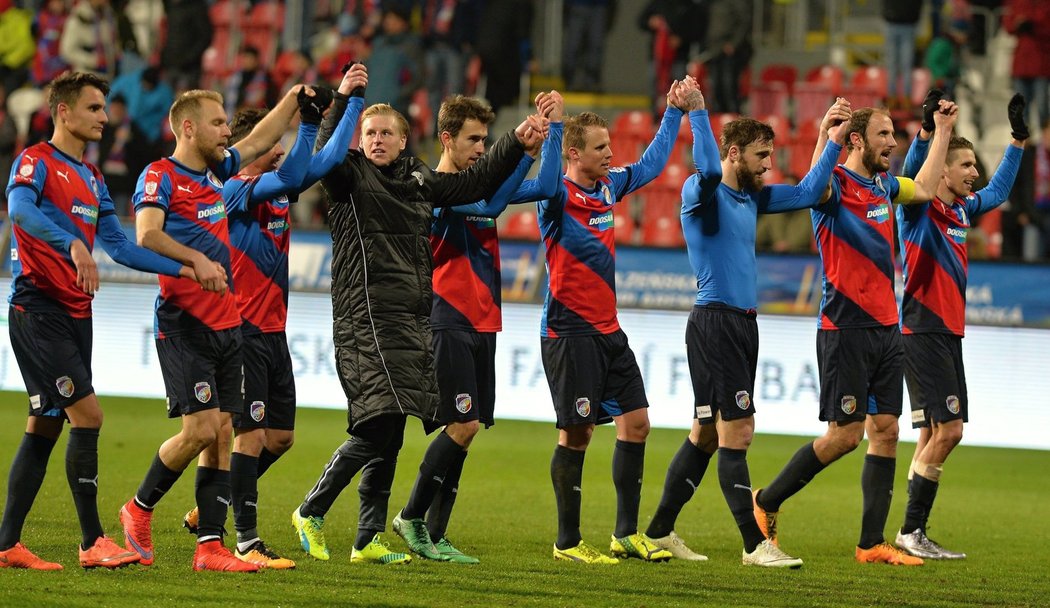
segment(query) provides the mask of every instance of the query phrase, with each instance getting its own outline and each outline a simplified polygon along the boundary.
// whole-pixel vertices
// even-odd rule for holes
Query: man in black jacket
[[[359,150],[350,151],[343,163],[321,181],[330,199],[329,221],[333,239],[332,288],[336,366],[348,403],[348,438],[336,451],[320,477],[292,516],[303,549],[318,560],[330,558],[322,530],[324,517],[338,495],[367,463],[359,485],[361,503],[358,530],[351,560],[388,564],[411,561],[408,555],[391,552],[378,537],[384,529],[390,488],[408,414],[420,418],[428,432],[438,427],[438,393],[431,348],[432,260],[429,241],[433,207],[464,204],[491,197],[516,168],[527,146],[540,145],[546,130],[545,119],[532,115],[515,130],[502,136],[488,153],[470,169],[457,173],[436,173],[417,158],[400,156],[406,145],[409,124],[402,115],[386,104],[374,104],[363,111]],[[345,90],[341,87],[333,110],[323,124],[316,145],[324,145],[349,99],[347,95],[363,96],[363,89]]]

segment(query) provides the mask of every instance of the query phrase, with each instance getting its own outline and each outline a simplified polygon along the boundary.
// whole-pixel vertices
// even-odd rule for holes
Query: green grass
[[[936,606],[1046,606],[1050,600],[1050,559],[1047,555],[1046,509],[1050,452],[960,447],[950,459],[932,521],[932,535],[948,547],[969,553],[967,560],[908,569],[855,563],[852,558],[860,521],[860,450],[828,469],[787,504],[781,525],[782,546],[807,561],[801,571],[768,571],[740,566],[740,540],[718,486],[714,464],[676,529],[694,549],[710,555],[710,563],[643,564],[633,561],[606,568],[554,562],[550,555],[557,524],[548,470],[555,434],[552,425],[504,421],[479,436],[468,460],[449,535],[462,550],[482,558],[478,567],[416,562],[403,567],[349,564],[357,506],[356,483],[337,502],[325,523],[332,560],[316,562],[300,551],[288,518],[345,434],[342,411],[300,409],[296,447],[261,480],[260,528],[270,545],[298,561],[296,571],[271,571],[249,576],[191,572],[193,540],[180,526],[181,515],[191,506],[193,473],[188,471],[159,506],[154,521],[155,565],[114,571],[82,571],[77,565],[75,547],[80,534],[63,471],[64,438],[56,448],[48,476],[24,531],[23,541],[41,556],[64,563],[64,573],[0,571],[0,606],[218,605],[317,606],[344,605],[395,606],[834,606],[857,605]],[[136,488],[160,442],[175,432],[179,423],[165,420],[162,401],[105,398],[106,421],[101,443],[100,507],[107,532],[119,538],[117,510]],[[606,427],[596,432],[585,470],[583,537],[604,549],[615,519],[615,497],[609,474],[613,433]],[[642,506],[643,528],[658,501],[667,464],[683,439],[682,431],[654,430],[649,440]],[[753,481],[766,484],[805,438],[759,435],[749,455]],[[391,501],[391,517],[405,500],[427,441],[415,420],[410,424]],[[6,471],[24,426],[25,395],[0,392],[0,428],[6,428],[0,447],[0,468]],[[902,445],[894,503],[887,534],[901,521],[906,494],[904,468],[913,446]],[[386,535],[396,549],[404,544],[391,532]],[[6,472],[0,487],[6,493]]]

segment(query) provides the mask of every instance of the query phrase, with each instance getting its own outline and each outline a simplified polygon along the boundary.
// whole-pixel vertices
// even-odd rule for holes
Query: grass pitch
[[[1050,452],[961,447],[951,456],[931,521],[931,535],[948,547],[969,553],[962,562],[929,562],[921,569],[856,564],[852,557],[860,525],[862,448],[828,469],[788,503],[781,521],[782,546],[806,561],[800,571],[773,571],[740,566],[741,542],[719,488],[714,463],[678,522],[677,531],[695,549],[710,556],[710,562],[645,564],[634,561],[603,567],[556,562],[550,557],[557,524],[548,466],[556,435],[550,424],[503,421],[478,436],[468,458],[449,534],[458,547],[482,560],[476,567],[417,561],[405,566],[350,565],[349,558],[357,512],[356,482],[339,499],[325,524],[332,560],[315,562],[298,548],[289,517],[345,434],[342,411],[300,409],[296,446],[260,480],[260,530],[270,546],[298,562],[296,571],[266,571],[253,576],[192,572],[193,539],[180,527],[182,514],[192,505],[193,471],[188,471],[158,507],[154,521],[155,565],[114,571],[81,571],[75,552],[80,533],[63,471],[64,437],[55,450],[47,478],[24,530],[23,541],[42,557],[63,563],[67,569],[59,574],[0,570],[0,606],[238,605],[243,606],[615,606],[619,608],[670,606],[1047,606],[1050,602],[1050,558],[1047,554],[1046,504],[1050,498]],[[178,430],[178,422],[166,420],[160,400],[102,398],[106,419],[101,442],[100,508],[107,533],[121,537],[116,511],[134,492],[160,442]],[[604,550],[615,521],[615,497],[609,474],[614,434],[606,427],[596,431],[585,469],[583,537]],[[658,501],[667,464],[683,440],[684,431],[654,429],[648,443],[641,516],[643,529]],[[805,437],[757,436],[749,456],[754,485],[767,484]],[[6,473],[25,424],[25,395],[0,392],[0,428],[6,429],[0,447],[0,492],[6,492]],[[391,518],[407,497],[427,440],[412,420],[391,498]],[[902,519],[906,494],[905,471],[913,445],[905,444],[899,456],[895,499],[886,533],[891,540]],[[405,545],[390,531],[385,536],[396,550]]]

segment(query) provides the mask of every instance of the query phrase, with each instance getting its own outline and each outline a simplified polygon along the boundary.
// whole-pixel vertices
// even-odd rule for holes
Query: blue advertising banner
[[[977,325],[1050,327],[1050,265],[975,262],[970,262],[967,295],[967,323]],[[616,284],[619,305],[624,308],[675,310],[689,310],[695,298],[695,281],[684,249],[663,249],[625,246],[617,248]],[[759,254],[758,259],[758,292],[760,313],[811,316],[815,321],[821,296],[821,266],[818,256]],[[502,241],[501,250],[504,300],[508,302],[538,303],[543,301],[546,285],[542,244],[534,242]],[[328,292],[331,282],[331,242],[328,232],[296,230],[293,234],[289,269],[291,290]],[[94,254],[103,281],[155,283],[155,277],[115,264],[99,247]],[[4,256],[3,271],[10,273],[10,256]],[[135,238],[133,225],[124,225],[130,240]],[[897,277],[898,297],[903,282]]]

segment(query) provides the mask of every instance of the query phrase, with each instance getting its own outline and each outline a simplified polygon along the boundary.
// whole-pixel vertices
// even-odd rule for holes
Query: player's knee
[[[446,426],[445,433],[460,446],[465,447],[469,446],[473,439],[480,430],[480,423],[475,419],[470,421],[453,423]]]
[[[275,437],[269,438],[266,444],[266,449],[278,456],[282,455],[290,450],[294,443],[294,434],[290,433],[286,433]]]
[[[568,448],[576,450],[586,450],[590,442],[594,429],[593,425],[576,425],[562,429],[561,435],[559,443]]]
[[[634,419],[626,420],[622,427],[623,439],[630,442],[645,442],[650,431],[650,424],[647,417],[638,417]]]
[[[960,424],[948,424],[940,426],[934,436],[937,442],[946,448],[951,449],[958,445],[961,441],[963,434],[963,426]]]

